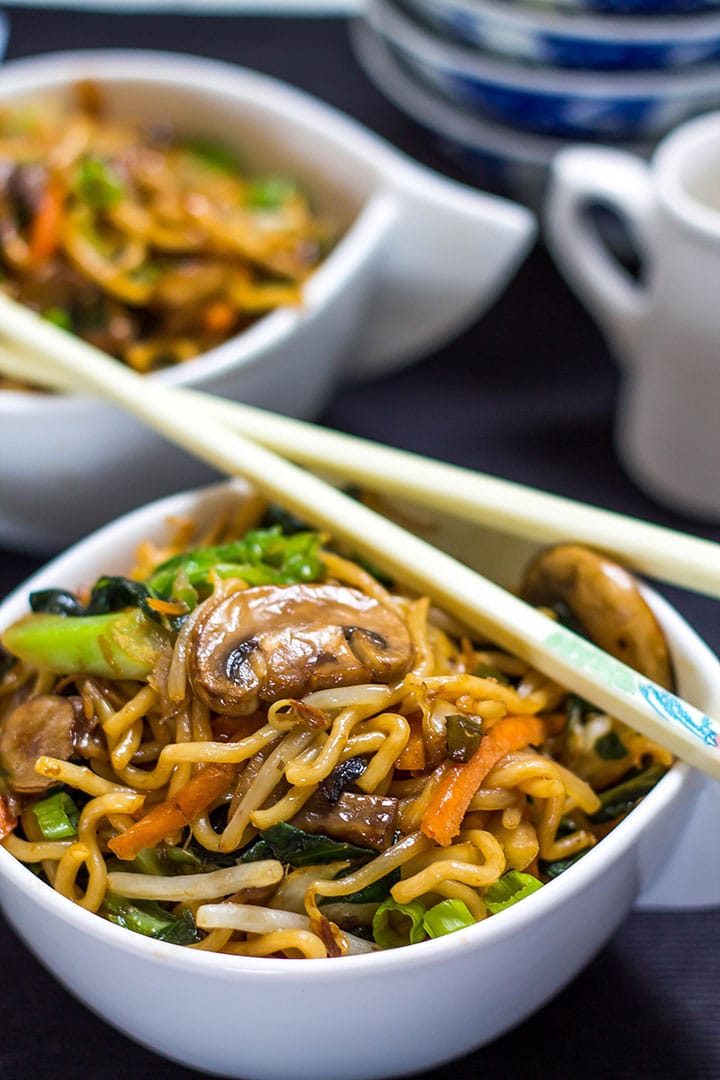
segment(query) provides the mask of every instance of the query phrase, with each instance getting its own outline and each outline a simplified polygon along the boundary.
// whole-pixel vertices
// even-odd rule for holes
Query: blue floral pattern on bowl
[[[426,24],[456,42],[512,59],[540,65],[603,70],[655,70],[711,62],[720,58],[720,10],[699,18],[604,18],[560,15],[535,8],[526,9],[503,0],[406,0],[407,6]]]
[[[534,0],[535,3],[548,8],[560,10],[579,10],[604,14],[641,15],[672,15],[716,10],[720,6],[716,0]],[[519,6],[526,0],[506,0]]]
[[[415,79],[399,61],[387,43],[369,23],[357,20],[352,27],[352,41],[355,53],[366,74],[384,95],[424,130],[437,149],[469,178],[489,190],[512,197],[541,213],[551,163],[556,153],[566,145],[564,140],[515,129],[496,122],[487,117],[459,110],[427,86]],[[628,144],[641,159],[649,157],[653,145],[649,143]],[[628,249],[616,235],[613,240],[615,247],[625,253]],[[605,235],[609,231],[605,222]]]
[[[375,0],[365,17],[411,74],[461,109],[488,116],[501,123],[533,132],[583,140],[653,140],[680,122],[700,112],[720,107],[720,65],[714,64],[661,72],[629,72],[619,78],[615,72],[578,71],[554,67],[542,68],[499,59],[447,41],[425,29],[390,0]]]
[[[650,98],[619,99],[613,100],[597,96],[589,100],[578,101],[574,96],[560,93],[542,95],[511,86],[501,86],[460,75],[448,74],[437,78],[437,85],[450,99],[460,101],[472,108],[481,110],[499,121],[541,133],[583,138],[599,138],[614,136],[643,138],[665,128],[667,124],[666,110],[659,108],[656,101]]]

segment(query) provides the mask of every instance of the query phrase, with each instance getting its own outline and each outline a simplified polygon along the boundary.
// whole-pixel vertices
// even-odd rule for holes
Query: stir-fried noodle
[[[262,519],[239,538],[224,531],[180,552],[145,545],[133,579],[104,578],[82,598],[56,589],[32,595],[33,612],[5,631],[0,704],[0,753],[5,779],[0,804],[5,847],[68,899],[134,931],[194,948],[248,956],[328,957],[417,942],[487,919],[540,887],[585,854],[645,794],[672,762],[665,751],[488,642],[473,640],[429,602],[385,582],[310,531],[286,532]],[[558,558],[570,559],[604,589],[602,559],[573,546],[552,554],[540,571],[546,587]],[[564,593],[565,613],[576,599]]]
[[[66,330],[71,331],[143,373],[193,358],[224,342],[264,314],[284,305],[300,305],[302,284],[319,263],[331,239],[327,224],[321,221],[298,182],[292,176],[251,172],[252,162],[199,132],[183,133],[167,122],[136,123],[117,118],[106,111],[99,86],[80,84],[74,102],[65,104],[58,97],[6,105],[0,112],[0,289]]]

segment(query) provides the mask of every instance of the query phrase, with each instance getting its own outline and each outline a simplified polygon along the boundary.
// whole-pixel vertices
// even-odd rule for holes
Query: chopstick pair
[[[311,423],[189,389],[175,390],[205,420],[253,440],[296,463],[388,495],[407,499],[434,511],[444,512],[505,534],[540,544],[550,544],[570,539],[602,550],[624,563],[628,568],[662,582],[720,599],[720,544],[662,526],[427,457],[330,430]],[[0,369],[18,380],[34,382],[58,390],[81,393],[98,389],[85,384],[77,372],[62,371],[40,354],[27,350],[20,352],[0,343]]]
[[[37,378],[51,386],[87,390],[121,406],[173,441],[224,472],[245,477],[259,492],[345,541],[412,588],[428,594],[476,632],[487,636],[549,676],[667,747],[673,753],[720,780],[720,727],[709,716],[644,678],[466,566],[259,444],[264,441],[296,460],[434,507],[527,537],[527,518],[504,503],[532,495],[534,539],[583,539],[613,551],[656,576],[682,584],[720,595],[718,546],[628,519],[446,465],[322,430],[311,425],[149,381],[79,339],[57,329],[27,309],[0,295],[0,333],[13,347],[0,347],[0,367],[14,377]],[[623,543],[607,543],[612,524],[621,531]],[[683,542],[685,557],[677,558],[678,540]],[[555,511],[555,526],[547,508]]]

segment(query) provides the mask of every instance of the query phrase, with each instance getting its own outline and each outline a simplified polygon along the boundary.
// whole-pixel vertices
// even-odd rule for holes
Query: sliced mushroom
[[[283,698],[300,698],[314,690],[371,682],[391,684],[404,676],[412,664],[412,643],[405,623],[393,610],[358,590],[333,584],[298,584],[283,586],[258,586],[207,603],[207,609],[197,620],[188,651],[188,674],[197,695],[215,711],[229,715],[240,715],[255,710],[261,702],[270,702]]]
[[[393,797],[344,791],[335,802],[330,802],[319,790],[305,804],[302,809],[292,818],[291,823],[309,833],[326,835],[336,840],[362,847],[383,851],[392,844],[393,840],[399,800]]]
[[[651,609],[641,594],[637,581],[628,571],[604,555],[576,544],[564,544],[544,550],[528,567],[521,589],[522,597],[534,605],[551,607],[563,604],[578,621],[592,640],[603,649],[666,688],[672,688],[674,682],[671,659],[665,636]]]
[[[38,758],[45,755],[65,760],[70,758],[74,749],[76,717],[76,711],[71,701],[64,697],[53,694],[43,694],[27,700],[20,704],[4,719],[0,733],[0,760],[7,771],[13,788],[19,792],[28,793],[41,791],[52,785],[54,781],[39,775],[33,769]]]

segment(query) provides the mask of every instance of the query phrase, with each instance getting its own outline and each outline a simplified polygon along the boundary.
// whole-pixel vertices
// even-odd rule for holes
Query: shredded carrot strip
[[[534,716],[518,716],[508,715],[497,721],[484,736],[478,748],[466,764],[452,766],[446,771],[433,791],[421,821],[421,832],[441,845],[448,845],[459,832],[467,809],[475,793],[493,767],[507,754],[530,745],[539,745],[544,739],[544,726],[542,721]]]
[[[132,860],[142,848],[153,847],[169,834],[188,824],[202,811],[229,789],[236,770],[232,766],[211,764],[201,768],[173,798],[157,805],[126,831],[110,840],[107,845],[119,859]]]
[[[182,615],[186,613],[188,609],[184,603],[180,602],[167,601],[159,598],[148,598],[146,602],[148,607],[159,613],[171,616]]]
[[[236,316],[236,309],[230,304],[221,300],[215,300],[206,305],[202,314],[203,325],[208,332],[218,334],[224,334],[229,332],[234,324]]]
[[[422,714],[416,713],[407,718],[410,726],[410,733],[408,741],[404,749],[395,762],[396,768],[406,771],[421,771],[425,769],[427,761],[422,726]]]
[[[29,244],[29,258],[32,265],[38,265],[51,256],[59,244],[64,198],[63,193],[58,184],[50,182],[45,188],[41,197],[38,208],[31,222]]]

